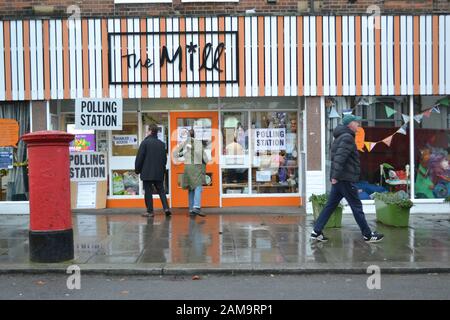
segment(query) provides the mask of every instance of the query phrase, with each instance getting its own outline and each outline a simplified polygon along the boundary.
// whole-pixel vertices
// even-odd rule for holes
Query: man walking
[[[376,231],[372,232],[366,221],[362,206],[355,183],[359,181],[360,171],[360,162],[355,139],[355,134],[359,127],[361,118],[353,115],[345,115],[342,121],[342,125],[338,125],[334,130],[333,135],[335,139],[331,147],[331,169],[330,175],[332,186],[328,201],[318,218],[311,234],[311,239],[323,242],[329,241],[322,232],[323,229],[333,212],[340,202],[342,198],[345,198],[351,207],[354,217],[362,233],[364,241],[369,242],[377,242],[382,240],[384,236]]]
[[[147,212],[142,216],[149,217],[154,217],[153,204],[153,190],[152,185],[156,188],[162,203],[166,216],[170,216],[171,214],[167,201],[166,195],[163,184],[166,167],[167,157],[164,143],[157,138],[158,128],[154,123],[149,128],[149,134],[140,145],[135,162],[135,172],[140,175],[141,181],[142,179],[145,195],[145,201]]]

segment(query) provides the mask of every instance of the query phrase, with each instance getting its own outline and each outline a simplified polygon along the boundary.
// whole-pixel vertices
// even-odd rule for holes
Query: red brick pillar
[[[30,225],[29,240],[30,260],[36,262],[59,262],[74,259],[74,251],[70,196],[70,177],[69,144],[74,138],[73,134],[57,131],[39,131],[24,135],[20,138],[27,144],[29,181],[30,211]]]

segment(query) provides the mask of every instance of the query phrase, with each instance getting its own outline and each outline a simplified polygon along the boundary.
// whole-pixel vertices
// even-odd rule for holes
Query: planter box
[[[397,227],[408,227],[409,224],[410,208],[402,208],[391,204],[387,204],[381,200],[375,199],[376,215],[378,221],[384,224]]]
[[[343,209],[338,207],[337,207],[330,217],[330,218],[324,228],[340,228],[342,224],[342,215]],[[314,221],[318,221],[317,220],[320,214],[324,207],[324,206],[320,205],[313,201],[312,202]]]

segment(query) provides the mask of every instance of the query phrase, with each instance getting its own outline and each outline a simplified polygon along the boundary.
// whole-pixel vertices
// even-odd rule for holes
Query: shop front
[[[147,136],[149,125],[156,124],[160,129],[157,137],[166,144],[169,160],[166,167],[165,189],[171,206],[175,208],[184,208],[188,206],[187,191],[180,187],[184,170],[183,159],[174,154],[175,148],[185,140],[189,129],[194,129],[197,139],[203,142],[210,161],[206,167],[206,182],[204,186],[202,206],[209,207],[272,205],[274,201],[280,205],[301,205],[301,142],[300,127],[302,106],[298,98],[275,98],[197,99],[124,99],[123,123],[122,130],[75,130],[74,100],[55,101],[51,103],[59,120],[57,129],[74,133],[76,137],[71,150],[78,152],[105,152],[108,158],[108,180],[107,207],[144,207],[143,187],[138,175],[134,173],[135,156],[140,143]],[[155,200],[159,198],[155,191]]]
[[[362,165],[361,196],[369,212],[372,208],[371,191],[380,186],[389,190],[404,190],[418,205],[415,210],[439,207],[443,211],[448,177],[445,160],[449,152],[449,129],[448,96],[450,92],[449,15],[403,16],[262,16],[40,19],[0,21],[0,48],[5,54],[0,56],[0,119],[13,119],[19,123],[20,134],[40,130],[61,130],[77,134],[70,151],[85,153],[103,153],[106,158],[106,178],[96,182],[96,188],[104,194],[106,207],[144,207],[142,183],[134,172],[134,162],[139,143],[146,137],[148,125],[155,124],[160,128],[158,138],[165,143],[170,160],[167,164],[165,185],[170,205],[179,209],[187,206],[187,192],[181,188],[184,161],[172,153],[182,141],[188,129],[194,129],[198,140],[202,140],[211,160],[207,165],[207,176],[202,206],[208,207],[247,206],[302,206],[312,193],[324,193],[328,187],[329,148],[332,131],[346,111],[363,117],[363,130],[358,136]],[[26,157],[25,148],[20,144],[13,146],[15,162],[2,178],[3,200],[0,209],[20,199],[25,212],[27,206]],[[120,123],[105,122],[102,127],[77,125],[76,105],[86,100],[101,101],[107,98],[121,104]],[[389,169],[397,174],[397,181],[391,178]],[[11,153],[3,153],[5,160]]]

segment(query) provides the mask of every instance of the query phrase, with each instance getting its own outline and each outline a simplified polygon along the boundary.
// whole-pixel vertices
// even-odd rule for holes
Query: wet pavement
[[[362,272],[371,264],[393,272],[450,271],[450,215],[434,214],[411,214],[409,228],[390,227],[375,221],[375,215],[367,214],[367,219],[371,228],[385,234],[385,240],[376,244],[365,243],[351,214],[343,216],[343,228],[327,229],[323,232],[331,239],[328,243],[312,243],[309,238],[313,223],[312,216],[302,213],[299,208],[229,208],[225,209],[205,209],[206,217],[191,217],[182,209],[174,210],[172,217],[166,218],[162,213],[148,219],[140,216],[141,210],[133,209],[111,209],[74,213],[73,222],[75,249],[75,261],[58,264],[38,264],[29,262],[28,240],[29,216],[5,215],[0,216],[0,271],[5,272],[9,271],[58,270],[70,264],[78,264],[82,270],[111,271],[163,274],[203,271],[237,272],[242,271],[287,273],[325,271],[346,272]]]

